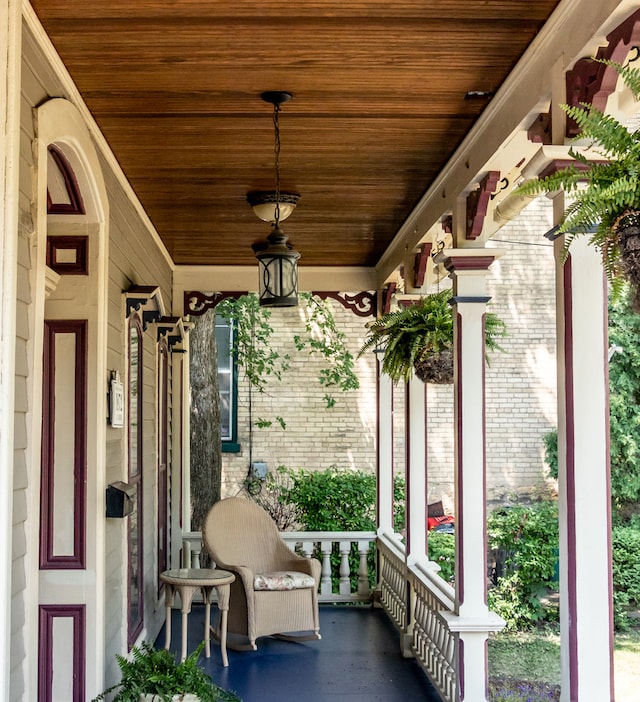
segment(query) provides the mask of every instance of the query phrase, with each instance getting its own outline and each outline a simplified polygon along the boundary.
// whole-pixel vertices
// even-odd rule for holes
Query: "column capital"
[[[437,254],[433,259],[436,264],[442,263],[448,271],[458,273],[468,271],[487,271],[491,264],[496,260],[505,254],[504,250],[484,247],[470,248],[460,248],[444,249]]]

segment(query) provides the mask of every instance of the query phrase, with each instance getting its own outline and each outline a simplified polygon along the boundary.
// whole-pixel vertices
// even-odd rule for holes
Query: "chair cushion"
[[[313,577],[304,573],[292,571],[277,571],[271,572],[256,574],[254,580],[254,589],[258,590],[283,591],[308,588],[315,587],[315,581]]]

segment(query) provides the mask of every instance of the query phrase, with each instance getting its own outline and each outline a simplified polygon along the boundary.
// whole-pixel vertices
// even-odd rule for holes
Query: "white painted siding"
[[[33,231],[31,208],[33,197],[32,143],[34,136],[32,106],[42,99],[45,94],[41,83],[35,76],[28,61],[22,61],[22,86],[19,195],[20,211],[20,228],[18,240],[16,359],[15,382],[14,471],[12,561],[11,624],[10,701],[17,702],[24,700],[30,686],[27,650],[33,651],[36,641],[29,642],[30,634],[36,625],[32,594],[27,587],[29,571],[33,569],[33,560],[38,555],[29,551],[37,541],[29,530],[29,511],[31,503],[31,492],[39,484],[33,473],[40,468],[32,464],[32,454],[30,450],[33,440],[29,413],[32,409],[33,385],[33,326],[31,280],[31,238]]]
[[[16,416],[13,571],[11,700],[35,699],[25,693],[30,675],[33,689],[37,646],[36,591],[27,591],[28,573],[37,571],[37,535],[28,522],[29,506],[38,504],[39,461],[31,463],[30,449],[33,445],[30,420],[33,364],[43,360],[33,357],[33,301],[31,297],[32,264],[27,236],[34,196],[32,147],[34,138],[33,109],[49,97],[74,97],[65,87],[69,83],[61,79],[37,47],[29,30],[25,28],[23,43],[24,50],[20,187],[20,204],[26,227],[20,250],[16,383]],[[168,314],[171,309],[172,272],[168,262],[116,174],[111,172],[108,160],[100,156],[109,199],[110,217],[108,227],[110,260],[108,286],[107,369],[118,370],[125,379],[125,328],[123,291],[134,284],[160,285]],[[156,331],[151,324],[144,336],[144,461],[145,587],[145,637],[153,640],[164,620],[164,609],[157,600],[155,553],[157,493],[156,482]],[[104,602],[105,675],[104,686],[111,684],[118,678],[115,654],[126,651],[127,628],[126,603],[126,520],[105,520],[105,570],[106,574]],[[106,472],[103,485],[126,478],[126,430],[108,427],[106,431]],[[104,520],[104,507],[89,504],[88,519]]]

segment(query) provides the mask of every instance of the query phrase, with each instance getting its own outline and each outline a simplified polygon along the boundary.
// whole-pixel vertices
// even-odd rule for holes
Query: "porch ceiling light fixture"
[[[290,93],[278,91],[268,91],[261,94],[263,100],[273,105],[273,120],[275,135],[275,168],[276,186],[273,200],[272,213],[266,221],[272,221],[272,230],[265,243],[252,245],[259,265],[259,305],[265,307],[283,307],[298,306],[297,286],[297,264],[300,254],[287,244],[288,238],[279,227],[280,223],[293,209],[287,201],[288,194],[280,193],[280,145],[279,118],[280,106],[292,98]]]
[[[301,195],[287,192],[280,192],[278,200],[275,191],[253,191],[246,194],[246,199],[252,208],[255,215],[260,219],[271,224],[275,224],[275,216],[276,202],[279,206],[279,221],[281,222],[288,218],[293,212]]]

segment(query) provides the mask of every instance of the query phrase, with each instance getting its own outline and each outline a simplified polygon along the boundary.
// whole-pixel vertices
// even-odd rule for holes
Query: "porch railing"
[[[314,555],[320,559],[322,564],[321,579],[318,598],[319,602],[370,602],[373,596],[372,589],[369,585],[368,564],[368,555],[375,552],[376,532],[313,532],[287,531],[280,534],[290,548],[307,557]],[[201,566],[202,544],[201,532],[188,532],[183,535],[182,566],[196,568]],[[337,579],[332,578],[331,555],[335,550],[339,555],[339,574]],[[358,564],[356,572],[352,572],[349,557],[354,544],[358,553]]]
[[[373,600],[373,593],[369,586],[368,555],[374,548],[378,553],[378,601],[400,632],[405,654],[416,658],[445,702],[455,702],[457,694],[457,634],[453,631],[455,591],[437,574],[438,566],[426,560],[408,564],[403,543],[398,535],[369,532],[282,532],[282,536],[291,549],[308,557],[314,555],[320,558],[322,565],[319,602],[364,602]],[[183,535],[182,567],[200,567],[202,550],[201,532],[188,532]],[[340,555],[339,578],[332,577],[331,556],[336,550]],[[357,573],[352,573],[349,558],[353,543],[357,545],[358,559]]]
[[[456,672],[456,634],[450,630],[450,622],[455,619],[454,611],[455,595],[454,589],[438,575],[438,566],[426,560],[408,565],[404,545],[396,534],[380,534],[377,541],[380,576],[380,603],[396,626],[407,645],[403,647],[405,654],[414,656],[446,702],[453,702],[456,698],[457,679]]]

